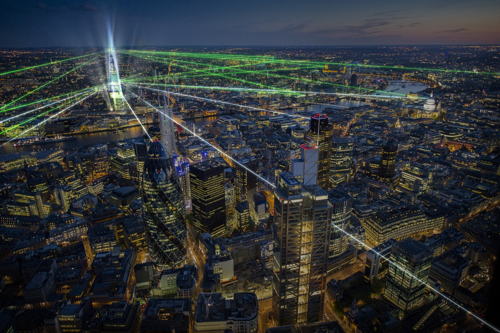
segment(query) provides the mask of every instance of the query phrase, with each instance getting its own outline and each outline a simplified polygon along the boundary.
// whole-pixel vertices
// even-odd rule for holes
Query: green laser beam
[[[343,97],[351,97],[369,99],[398,99],[403,97],[388,95],[377,95],[349,93],[328,92],[314,91],[303,91],[278,89],[263,89],[243,87],[208,86],[193,85],[173,84],[138,82],[126,83],[140,88],[145,88],[150,86],[157,87],[167,87],[197,90],[216,90],[225,91],[248,92],[252,92],[271,95],[280,94],[292,94],[313,95],[329,95]]]
[[[95,85],[97,86],[82,89],[65,93],[54,96],[49,97],[42,99],[30,102],[24,104],[20,104],[0,111],[0,113],[2,113],[12,111],[23,108],[29,106],[40,104],[47,101],[51,101],[55,99],[59,99],[77,93],[82,92],[89,89],[95,89],[102,85]]]
[[[80,56],[77,56],[69,58],[53,61],[41,64],[25,67],[19,69],[11,70],[1,73],[0,72],[0,76],[3,76],[16,73],[47,66],[53,65],[70,61],[87,57],[97,54],[95,53],[91,53],[89,54],[84,55]]]
[[[34,89],[17,98],[6,104],[1,107],[0,108],[0,112],[4,110],[8,107],[17,102],[48,86],[64,77],[69,74],[77,70],[82,67],[87,65],[92,62],[96,60],[95,59],[91,59],[91,60],[85,62],[60,75],[48,81]]]
[[[261,83],[256,82],[234,77],[227,75],[219,73],[206,72],[204,69],[197,69],[203,72],[203,75],[206,75],[222,77],[230,80],[237,81],[252,85],[270,89],[281,89],[271,86],[265,85]],[[159,58],[160,59],[153,58],[155,59],[143,58],[146,60],[154,61],[163,63],[166,60]],[[193,70],[193,68],[191,67],[178,64],[174,64],[177,66],[191,70]],[[194,64],[201,65],[206,65],[204,64],[196,63]],[[183,62],[187,62],[185,61],[180,61]]]
[[[47,108],[54,105],[62,103],[75,97],[75,96],[79,96],[85,93],[86,92],[81,92],[72,95],[68,97],[58,100],[52,102],[30,110],[20,113],[14,115],[7,118],[3,119],[0,120],[0,124],[7,122],[9,122],[13,120],[27,115]]]
[[[202,72],[204,72],[204,70],[197,69],[195,70],[182,72],[178,73],[174,73],[165,75],[161,75],[145,77],[141,77],[138,75],[134,75],[140,79],[145,80],[143,79],[150,80],[165,78],[177,78],[182,77],[180,78],[199,76],[197,75],[193,75]],[[226,69],[229,69],[243,67],[260,65],[268,63],[269,62],[263,61],[262,62],[248,63],[236,65],[229,66],[225,66]],[[129,77],[122,79],[122,81],[129,82],[133,82],[134,80]],[[175,62],[175,59],[174,61],[171,62]]]
[[[221,70],[221,68],[215,68],[211,65],[210,68],[204,69],[197,69],[190,71],[164,75],[145,77],[140,77],[141,81],[148,80],[154,80],[168,78],[190,78],[199,76],[203,76],[206,72],[212,71]],[[310,66],[296,67],[274,68],[270,68],[259,70],[253,70],[252,73],[265,73],[281,71],[293,71],[305,69],[310,68],[318,68],[317,64]],[[244,65],[228,66],[224,66],[222,67],[224,71],[228,69],[232,70],[235,68],[251,66],[253,64],[242,64]],[[126,79],[122,81],[129,82],[133,82],[137,80],[126,80]],[[170,63],[163,59],[162,63]],[[260,62],[256,64],[263,64],[267,62]],[[174,62],[179,60],[172,60],[173,64]],[[206,66],[208,64],[202,64]],[[141,59],[146,59],[145,57]],[[162,59],[161,57],[157,59]],[[193,63],[192,61],[188,63]]]
[[[2,135],[6,134],[19,127],[31,122],[52,112],[56,110],[58,110],[67,106],[71,104],[75,100],[79,100],[76,98],[73,100],[68,100],[67,102],[52,108],[34,116],[24,120],[14,125],[8,127],[2,131],[1,130],[0,135]],[[91,94],[95,94],[95,92],[93,92],[88,94],[84,97],[90,96]],[[76,96],[79,97],[81,96]]]
[[[352,67],[399,70],[418,71],[437,72],[457,74],[483,75],[496,76],[500,76],[500,72],[496,72],[480,71],[455,69],[422,67],[414,66],[390,65],[364,64],[344,62],[318,61],[304,60],[282,59],[268,56],[260,56],[266,59],[273,59],[278,62],[291,63],[314,63],[322,65],[328,65]],[[234,57],[238,58],[238,55],[230,54],[208,53],[179,52],[159,51],[134,50],[127,50],[130,52],[170,55],[181,57],[203,58],[207,59],[230,60]],[[259,59],[259,56],[257,56],[253,55],[247,57],[254,59]]]
[[[386,95],[391,95],[405,97],[405,94],[390,92],[369,88],[361,87],[357,87],[348,85],[344,85],[326,81],[321,81],[315,80],[299,77],[283,75],[272,73],[266,73],[266,76],[292,80],[299,81],[321,85],[328,85],[340,88],[347,89],[354,89],[359,91],[363,90],[364,91],[383,94]],[[256,74],[263,74],[256,71],[252,71],[239,69],[240,70],[233,70],[233,73]],[[204,65],[206,64],[195,62],[188,62],[198,65]],[[214,68],[219,67],[220,69],[224,69],[224,67],[216,66],[211,66]],[[234,78],[228,75],[228,79],[229,77]],[[175,61],[181,61],[180,59]]]
[[[78,100],[72,104],[69,105],[60,110],[54,114],[50,115],[50,116],[19,134],[11,138],[11,139],[7,141],[10,142],[31,131],[47,122],[56,117],[62,113],[68,111],[68,110],[76,105],[81,103],[90,97],[96,94],[98,92],[94,92],[90,94],[81,99]]]

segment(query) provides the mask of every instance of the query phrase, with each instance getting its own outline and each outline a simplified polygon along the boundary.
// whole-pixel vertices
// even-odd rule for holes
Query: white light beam
[[[133,114],[136,119],[140,125],[142,129],[147,136],[151,142],[153,141],[150,135],[143,124],[140,120],[139,118],[131,106],[128,101],[125,97],[125,95],[122,96],[123,100],[129,109]]]
[[[294,114],[284,112],[272,110],[249,106],[213,99],[186,94],[175,92],[145,87],[138,86],[131,84],[130,85],[156,92],[166,93],[178,96],[199,100],[208,102],[216,104],[220,104],[247,109],[255,111],[263,112],[267,112],[284,115],[286,116],[305,119],[309,119],[310,118],[305,116]],[[129,85],[128,83],[124,85]]]
[[[97,91],[90,94],[79,100],[67,107],[45,119],[39,123],[29,128],[18,135],[10,139],[6,142],[2,144],[2,146],[14,140],[36,128],[42,125],[50,120],[54,118],[73,107],[74,106],[84,101],[97,93]]]
[[[334,224],[332,224],[334,228],[341,232],[356,242],[364,247],[369,251],[371,251],[387,261],[394,266],[400,270],[404,272],[429,289],[447,301],[474,318],[491,329],[496,332],[500,332],[500,329],[499,329],[463,306],[440,291],[435,288],[427,282],[424,281],[400,265],[392,261],[388,257],[377,251],[364,242],[338,226]]]
[[[65,101],[84,94],[87,92],[85,91],[65,98],[63,99],[57,100],[48,104],[44,105],[28,111],[15,115],[5,119],[0,120],[0,124],[4,123],[31,113],[41,110],[50,106],[61,103]]]
[[[187,85],[169,84],[165,85],[175,88],[215,90],[222,90],[243,92],[245,91],[252,92],[275,93],[273,94],[288,93],[293,94],[316,95],[324,95],[344,97],[362,98],[373,99],[406,99],[409,97],[403,96],[369,94],[344,93],[332,92],[310,91],[298,91],[286,89],[265,89],[259,88],[237,87],[206,86]],[[160,85],[164,86],[164,84],[158,84],[142,82],[137,83],[129,84],[146,89],[148,88],[144,86],[156,86]],[[423,97],[418,97],[415,99],[426,99]]]
[[[133,93],[132,94],[140,99],[147,105],[152,108],[159,113],[163,115],[176,124],[195,137],[204,143],[210,146],[222,155],[228,158],[236,164],[243,168],[274,189],[276,187],[273,183],[258,174],[225,152],[219,148],[215,146],[209,142],[181,123],[160,110],[144,99]]]

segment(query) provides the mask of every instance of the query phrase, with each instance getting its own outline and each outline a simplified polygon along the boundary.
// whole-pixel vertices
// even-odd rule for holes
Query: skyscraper
[[[236,201],[239,202],[247,201],[248,199],[248,174],[247,170],[242,167],[238,165],[234,165],[235,173],[235,189]]]
[[[172,112],[172,108],[167,105],[166,98],[164,98],[164,103],[165,105],[164,112],[159,114],[159,124],[160,130],[161,140],[163,147],[165,147],[167,155],[171,157],[175,154],[176,150],[175,131],[174,124],[171,119],[173,117]]]
[[[189,172],[190,164],[188,159],[177,155],[178,154],[173,154],[172,158],[177,175],[180,185],[183,196],[186,209],[187,212],[190,212],[192,207],[191,200],[191,194],[190,177]]]
[[[224,172],[224,165],[216,160],[212,159],[190,166],[190,177],[192,200],[192,204],[193,224],[199,232],[207,232],[216,237],[220,237],[226,232],[225,227],[226,222],[225,201]]]
[[[401,310],[401,317],[403,317],[406,313],[423,305],[425,301],[426,286],[422,282],[427,282],[431,264],[432,254],[424,244],[413,239],[409,238],[393,245],[389,265],[389,271],[383,296]]]
[[[318,155],[318,180],[317,184],[321,187],[326,190],[330,189],[330,162],[331,142],[333,133],[331,125],[329,124],[328,115],[316,113],[310,118],[310,127],[307,136],[308,141],[318,147],[319,154]]]
[[[144,164],[144,171],[142,179],[142,197],[144,204],[144,219],[146,223],[148,237],[151,257],[162,266],[166,267],[174,267],[182,265],[184,261],[186,252],[185,248],[186,230],[184,215],[184,205],[179,186],[175,178],[175,172],[172,164],[172,160],[167,157],[163,148],[159,141],[155,141],[150,144]]]
[[[275,195],[276,246],[273,282],[273,307],[280,325],[297,324],[317,321],[322,319],[325,284],[328,256],[328,245],[332,208],[328,200],[328,193],[316,185],[304,186],[287,171],[280,175]]]
[[[330,184],[331,188],[334,188],[340,184],[349,181],[352,173],[352,154],[353,156],[354,143],[352,139],[348,137],[334,137],[332,140],[332,147],[330,159]]]
[[[316,146],[311,144],[302,144],[300,147],[301,155],[301,159],[296,159],[292,161],[292,173],[295,178],[300,181],[305,185],[312,185],[317,184],[318,174],[318,156],[319,152]]]
[[[385,180],[390,180],[395,174],[395,168],[396,158],[398,146],[396,142],[390,140],[382,147],[382,153],[380,162],[379,173],[380,177]]]
[[[116,55],[113,49],[107,51],[107,73],[108,79],[107,85],[108,95],[110,100],[111,106],[111,111],[118,111],[122,110],[124,105],[123,100],[123,94],[120,79],[118,66],[116,62]]]
[[[335,190],[329,192],[329,200],[332,205],[332,219],[331,221],[332,225],[329,248],[329,258],[332,259],[340,255],[346,251],[348,246],[348,237],[338,229],[345,230],[352,216],[352,198],[346,193]]]

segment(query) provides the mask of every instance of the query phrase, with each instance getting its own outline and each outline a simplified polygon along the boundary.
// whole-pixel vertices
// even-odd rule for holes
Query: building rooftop
[[[415,264],[421,263],[426,260],[431,258],[432,254],[426,246],[421,242],[415,240],[411,238],[409,238],[394,244],[392,252],[394,256],[403,256],[411,261]]]
[[[257,316],[258,310],[258,303],[256,295],[253,293],[234,293],[234,299],[226,299],[219,293],[201,293],[198,298],[196,309],[196,322],[216,321],[237,320],[252,320]]]

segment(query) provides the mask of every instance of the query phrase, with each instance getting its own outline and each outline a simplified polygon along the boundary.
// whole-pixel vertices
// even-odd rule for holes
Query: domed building
[[[436,109],[436,105],[435,101],[432,97],[428,99],[427,99],[425,103],[424,104],[423,108],[425,112],[433,113]]]
[[[439,109],[440,104],[436,104],[436,102],[434,98],[432,92],[429,99],[428,97],[423,106],[423,112],[421,113],[421,117],[424,118],[432,118],[434,119],[438,117],[440,112],[440,107]]]
[[[155,141],[150,144],[144,164],[144,173],[142,179],[142,195],[144,220],[146,224],[151,259],[157,263],[161,268],[169,268],[181,266],[184,262],[186,253],[185,243],[186,237],[186,227],[184,217],[184,210],[183,199],[180,187],[175,177],[175,170],[171,158],[168,158],[162,145],[159,141]]]

